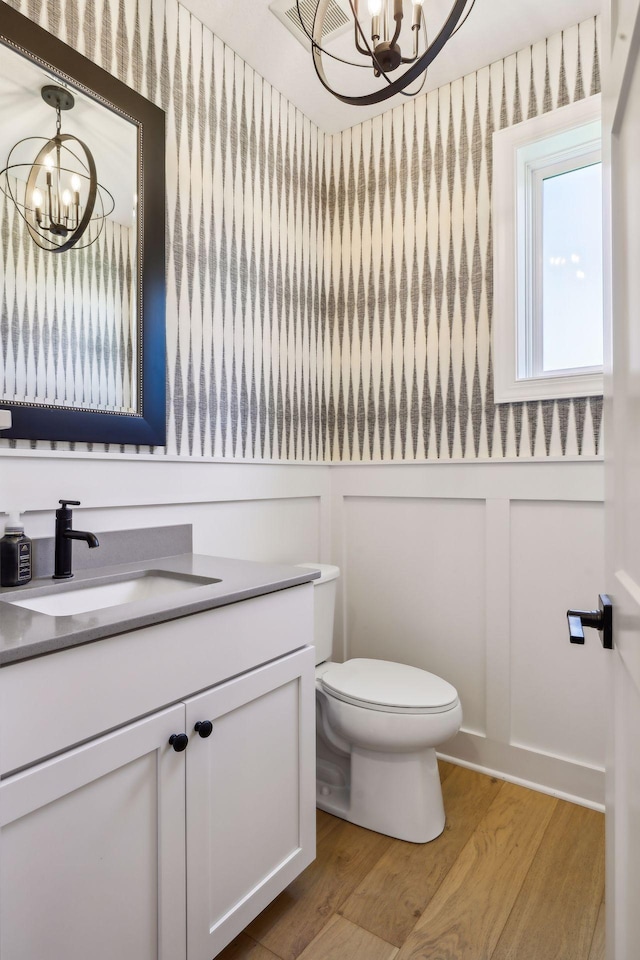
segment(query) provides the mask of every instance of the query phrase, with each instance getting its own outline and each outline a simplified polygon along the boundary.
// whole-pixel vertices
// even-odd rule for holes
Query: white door
[[[170,735],[184,731],[184,707],[179,705],[127,726],[7,778],[0,787],[0,801],[3,853],[0,883],[3,910],[0,944],[1,960],[184,960],[186,954],[184,796],[185,756],[168,745]]]
[[[607,960],[637,960],[640,955],[640,728],[640,59],[637,52],[640,44],[639,0],[608,0],[602,46],[605,63],[603,97],[603,157],[605,164],[605,191],[609,193],[611,249],[605,257],[608,292],[605,297],[605,328],[610,340],[609,360],[614,375],[606,377],[607,587],[613,601],[614,649],[607,655],[611,678],[611,731],[607,761]]]

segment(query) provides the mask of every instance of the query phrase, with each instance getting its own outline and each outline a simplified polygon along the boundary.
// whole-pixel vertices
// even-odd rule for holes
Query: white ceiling
[[[269,10],[269,0],[180,0],[188,9],[325,132],[337,132],[378,114],[398,102],[407,101],[402,95],[373,107],[357,107],[342,103],[326,91],[317,79],[310,55]],[[601,0],[477,0],[473,12],[459,33],[453,38],[430,68],[424,92],[456,79],[600,12]],[[351,78],[354,73],[360,79],[366,71],[346,68],[345,92],[358,92]],[[453,0],[428,0],[430,6],[441,10],[439,24],[443,22]],[[339,46],[351,41],[351,33],[335,41]]]

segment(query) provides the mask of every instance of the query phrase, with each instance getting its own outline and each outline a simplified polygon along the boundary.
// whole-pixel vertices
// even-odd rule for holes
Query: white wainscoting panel
[[[56,503],[62,497],[78,499],[76,527],[98,531],[192,522],[195,551],[260,560],[333,562],[341,566],[334,646],[335,657],[366,656],[403,660],[431,670],[454,682],[461,695],[465,719],[462,733],[441,748],[443,757],[597,807],[603,802],[606,653],[592,630],[583,648],[568,644],[566,607],[595,608],[598,592],[608,592],[603,573],[603,463],[597,460],[441,462],[341,465],[262,463],[10,451],[0,460],[0,512],[21,512],[29,536],[52,536]]]
[[[479,500],[348,497],[344,505],[346,564],[343,574],[346,594],[349,656],[377,658],[409,663],[443,676],[456,686],[464,706],[464,728],[481,735],[485,730],[485,531],[484,502]]]
[[[328,466],[196,461],[148,457],[129,458],[41,454],[4,456],[0,465],[0,511],[21,513],[27,534],[33,537],[54,536],[54,512],[61,496],[81,501],[81,507],[74,508],[74,525],[79,529],[102,531],[192,523],[194,552],[256,560],[289,562],[330,560],[329,527],[330,485]],[[73,551],[85,548],[80,542]]]
[[[578,461],[337,466],[332,471],[331,523],[333,559],[342,569],[334,651],[337,658],[361,656],[395,659],[428,669],[451,681],[460,693],[464,715],[462,733],[441,747],[441,756],[599,809],[604,801],[604,734],[606,722],[606,656],[595,631],[588,631],[585,647],[569,644],[566,616],[567,607],[593,609],[599,593],[604,592],[603,465],[598,460]]]
[[[511,594],[510,598],[511,652],[511,741],[514,745],[591,765],[602,766],[605,753],[605,690],[603,680],[603,661],[607,656],[594,629],[585,630],[585,646],[569,644],[566,614],[567,608],[595,609],[599,592],[604,592],[603,511],[601,503],[519,501],[511,504]]]

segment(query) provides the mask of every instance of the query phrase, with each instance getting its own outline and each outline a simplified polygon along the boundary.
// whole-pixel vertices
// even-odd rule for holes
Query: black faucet
[[[91,549],[99,546],[98,538],[91,532],[72,530],[72,512],[69,506],[78,506],[81,502],[75,501],[60,500],[61,507],[56,512],[55,541],[55,562],[54,579],[67,579],[73,577],[72,569],[72,540],[84,540]]]

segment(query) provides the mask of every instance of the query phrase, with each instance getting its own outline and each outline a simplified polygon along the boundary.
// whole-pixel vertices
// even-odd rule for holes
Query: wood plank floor
[[[600,813],[441,761],[440,766],[447,822],[444,833],[430,844],[415,845],[381,836],[318,811],[317,858],[241,935],[220,954],[218,960],[536,960],[604,960],[604,817]]]

